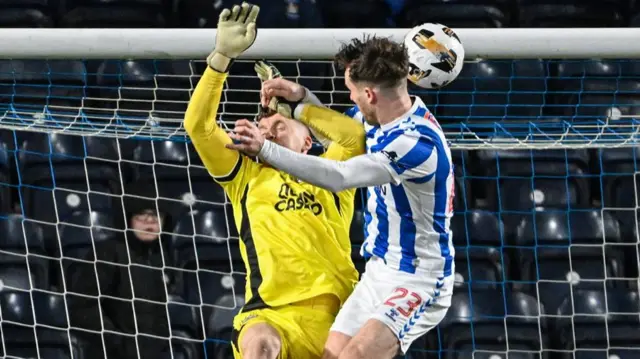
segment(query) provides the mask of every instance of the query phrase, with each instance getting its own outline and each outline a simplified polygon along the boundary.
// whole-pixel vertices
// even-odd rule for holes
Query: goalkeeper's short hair
[[[362,82],[369,83],[383,87],[394,87],[406,82],[410,67],[409,62],[409,58],[406,47],[401,43],[397,43],[387,38],[365,35],[364,39],[353,38],[349,43],[343,44],[336,55],[334,60],[338,66],[344,69],[349,68],[350,79],[355,82]]]

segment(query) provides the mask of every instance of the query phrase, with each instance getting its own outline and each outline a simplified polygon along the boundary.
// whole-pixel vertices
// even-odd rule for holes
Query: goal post
[[[215,29],[0,29],[0,229],[0,354],[5,356],[40,357],[62,353],[80,359],[96,353],[87,343],[106,349],[116,336],[141,358],[150,338],[166,345],[164,355],[189,359],[221,359],[228,355],[231,319],[243,304],[244,270],[238,250],[239,240],[228,201],[203,167],[181,124],[187,104],[215,41]],[[456,171],[456,214],[451,222],[456,250],[456,289],[449,314],[440,327],[412,346],[411,358],[452,357],[461,352],[502,359],[511,354],[570,357],[586,354],[640,355],[637,336],[639,259],[638,220],[638,133],[640,129],[640,28],[578,28],[574,29],[454,29],[465,46],[466,64],[457,80],[437,92],[411,87],[437,117],[451,142]],[[340,44],[369,33],[401,41],[408,29],[259,29],[255,45],[233,65],[223,93],[218,119],[227,129],[237,119],[256,116],[260,83],[252,69],[254,59],[271,59],[284,75],[309,87],[326,105],[340,111],[352,107],[342,74],[331,61]],[[102,314],[89,327],[76,324],[77,305],[108,306],[115,292],[103,289],[90,293],[76,293],[68,279],[71,265],[81,263],[93,274],[105,261],[94,261],[98,242],[119,239],[128,230],[128,202],[139,196],[167,214],[158,263],[140,264],[130,252],[115,265],[121,274],[133,277],[141,267],[152,272],[150,283],[161,277],[160,300],[131,294],[118,301],[126,311],[141,302],[162,306],[164,332],[155,332],[135,318],[127,329],[110,327]],[[363,237],[360,198],[351,232],[356,265],[363,268],[356,250]],[[131,183],[143,183],[144,194],[128,191]]]

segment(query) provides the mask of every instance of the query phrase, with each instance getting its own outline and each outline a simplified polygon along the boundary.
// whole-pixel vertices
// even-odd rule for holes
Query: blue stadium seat
[[[258,28],[323,28],[322,15],[318,9],[316,4],[316,0],[306,0],[284,1],[275,3],[270,0],[254,0],[250,3],[261,7],[260,15],[257,21]],[[219,12],[224,8],[230,8],[235,5],[240,5],[243,0],[225,0],[214,2],[203,0],[182,0],[179,5],[180,7],[179,11],[181,19],[181,27],[192,28],[216,28]]]
[[[566,298],[556,314],[560,316],[556,320],[558,347],[565,352],[557,358],[566,359],[572,358],[579,359],[636,358],[640,355],[640,343],[637,329],[640,325],[638,314],[640,310],[640,303],[637,291],[611,291],[606,294],[598,291],[574,290],[571,296]]]
[[[20,145],[18,156],[19,160],[19,172],[22,207],[27,217],[55,224],[65,219],[71,212],[89,208],[93,211],[108,210],[114,205],[114,197],[109,196],[121,194],[121,170],[117,163],[119,158],[115,140],[107,138],[35,133],[22,133],[18,136]],[[56,236],[49,229],[45,227],[45,237],[51,238]]]
[[[442,122],[456,122],[501,121],[505,120],[526,122],[534,120],[543,115],[543,107],[545,102],[547,67],[544,61],[537,60],[520,60],[516,61],[485,61],[465,63],[461,72],[456,80],[442,89],[438,93],[438,119]]]
[[[390,26],[389,18],[391,14],[391,10],[388,5],[384,0],[342,0],[339,7],[331,0],[316,0],[322,14],[326,28],[382,28]]]
[[[82,345],[74,336],[69,334],[67,328],[65,300],[63,296],[49,295],[35,292],[33,296],[26,292],[3,292],[0,296],[0,309],[3,314],[3,318],[1,330],[4,347],[4,355],[15,357],[36,357],[47,358],[84,358]],[[34,334],[34,324],[36,329]]]
[[[609,0],[594,2],[586,2],[579,0],[564,0],[560,1],[546,0],[519,0],[518,3],[519,14],[518,15],[520,27],[554,28],[571,27],[622,27],[626,26],[625,18],[629,10],[629,1],[625,0]]]
[[[541,301],[550,313],[555,312],[560,306],[564,298],[568,296],[572,289],[585,288],[603,292],[606,288],[625,287],[627,283],[620,280],[624,271],[623,254],[614,245],[620,242],[620,233],[618,223],[608,214],[596,209],[591,210],[563,212],[549,211],[536,212],[533,217],[525,216],[518,229],[516,240],[521,281],[516,287],[538,294]]]
[[[244,266],[239,250],[239,243],[233,222],[227,222],[227,216],[231,217],[230,210],[226,211],[222,208],[205,211],[195,211],[178,219],[171,240],[171,247],[176,257],[177,266],[181,269],[181,281],[183,285],[183,296],[189,304],[200,304],[204,303],[203,314],[209,315],[219,297],[227,294],[236,295],[244,293]]]
[[[484,0],[480,1],[468,0],[456,0],[452,1],[440,0],[407,0],[402,11],[398,16],[397,23],[399,27],[409,28],[415,26],[428,22],[434,22],[444,24],[452,28],[490,28],[511,27],[511,21],[512,2],[508,0]]]
[[[360,254],[360,249],[365,239],[364,235],[365,233],[365,223],[364,212],[361,210],[355,210],[353,216],[350,228],[350,236],[352,247],[352,253],[351,257],[354,264],[359,273],[363,273],[365,268],[366,261]]]
[[[200,316],[196,307],[191,305],[186,304],[182,298],[175,296],[170,296],[168,302],[168,307],[171,331],[172,339],[172,351],[171,356],[167,355],[168,358],[177,359],[198,359],[200,350],[201,344],[196,342],[202,331],[202,326],[200,323]]]
[[[241,259],[237,240],[238,236],[230,206],[225,207],[213,208],[206,211],[194,211],[179,218],[172,232],[171,246],[176,256],[176,262],[179,266],[193,269],[198,268],[204,268],[229,272],[233,269],[235,271],[243,271],[236,266]]]
[[[548,348],[549,339],[546,331],[547,325],[545,320],[539,315],[544,313],[544,308],[539,309],[536,299],[520,292],[504,293],[500,290],[471,291],[462,291],[454,292],[451,306],[445,318],[439,325],[439,336],[431,335],[432,340],[440,340],[431,343],[431,348],[437,348],[440,342],[440,358],[460,359],[474,357],[487,358],[507,358],[506,351],[516,351],[515,358],[549,358],[549,352],[539,353],[541,349]],[[510,353],[508,357],[513,358],[514,354]]]
[[[550,96],[548,108],[553,108],[553,113],[564,116],[569,120],[593,123],[594,120],[618,119],[617,116],[623,115],[640,116],[640,104],[635,95],[640,87],[640,65],[634,61],[588,60],[590,61],[562,61],[554,62],[550,65],[558,73],[550,80]]]
[[[20,215],[10,215],[0,219],[0,239],[0,250],[4,251],[0,256],[0,280],[5,290],[18,289],[28,290],[34,288],[49,290],[50,281],[48,260],[44,257],[47,253],[41,229],[36,223],[25,220]]]
[[[589,171],[590,158],[588,150],[508,150],[481,150],[477,152],[479,173],[473,180],[486,191],[487,206],[493,210],[500,211],[508,233],[511,234],[519,223],[523,214],[531,215],[531,211],[537,208],[590,208],[591,198]]]
[[[82,258],[89,251],[93,251],[93,243],[102,241],[111,240],[117,237],[119,232],[115,231],[115,227],[113,218],[110,213],[78,211],[71,214],[66,221],[58,224],[58,229],[61,247],[58,251],[65,259],[75,258]]]
[[[601,171],[602,205],[605,208],[616,208],[616,210],[611,210],[612,214],[616,216],[621,222],[621,228],[624,236],[629,236],[634,232],[636,225],[637,209],[640,204],[640,191],[636,189],[637,174],[640,170],[640,148],[634,147],[629,148],[620,148],[598,149],[597,152],[596,162],[599,166]]]
[[[454,208],[456,212],[463,212],[473,207],[473,198],[471,188],[470,178],[472,175],[471,169],[472,169],[471,163],[469,160],[469,152],[462,150],[452,150],[451,153],[454,166],[455,184]]]
[[[49,28],[54,27],[54,19],[55,13],[54,9],[56,1],[42,0],[0,0],[0,8],[2,8],[2,12],[0,12],[0,27],[5,28]]]
[[[208,320],[206,328],[206,338],[216,340],[216,342],[208,340],[204,343],[207,347],[207,353],[212,353],[210,358],[225,358],[232,353],[230,345],[226,345],[218,342],[220,340],[232,341],[233,321],[234,317],[240,310],[244,304],[244,298],[240,296],[225,295],[219,299],[217,304],[219,307],[212,314]]]
[[[168,208],[173,216],[177,217],[193,209],[206,208],[223,204],[227,202],[225,193],[220,185],[215,182],[204,167],[197,153],[192,146],[180,142],[162,141],[139,141],[138,146],[134,151],[134,176],[136,181],[156,184],[159,198],[158,204]]]
[[[201,330],[199,317],[197,315],[195,307],[186,303],[183,298],[170,294],[168,302],[168,308],[170,321],[170,325],[173,331],[185,334],[187,338],[195,338]]]
[[[13,209],[12,186],[12,180],[11,180],[14,168],[13,164],[15,160],[14,156],[15,154],[15,149],[13,143],[13,139],[10,131],[0,131],[0,213],[10,213]]]
[[[167,18],[171,3],[165,0],[66,0],[62,9],[62,15],[59,26],[70,28],[161,28],[168,25],[172,22]]]
[[[95,72],[96,87],[105,116],[110,117],[116,116],[126,126],[138,127],[144,125],[153,126],[152,122],[148,122],[150,116],[157,121],[162,121],[162,126],[177,127],[181,123],[189,101],[189,91],[196,83],[191,84],[188,74],[179,73],[177,68],[171,61],[151,60],[108,60],[101,63],[92,63],[90,68]]]
[[[504,243],[504,231],[502,222],[494,213],[476,210],[453,216],[451,223],[451,228],[456,253],[455,260],[456,291],[464,291],[471,289],[495,289],[503,285],[511,264],[508,256],[503,251],[502,247]]]
[[[0,60],[0,107],[4,112],[12,106],[21,113],[13,117],[16,121],[25,120],[33,120],[33,115],[42,116],[44,107],[48,106],[49,114],[58,120],[58,126],[64,123],[69,123],[79,118],[79,110],[87,86],[86,70],[82,61],[60,60]],[[46,112],[44,119],[47,120]]]

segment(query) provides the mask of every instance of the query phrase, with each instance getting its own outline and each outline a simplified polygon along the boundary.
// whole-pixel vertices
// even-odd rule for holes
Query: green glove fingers
[[[228,72],[233,60],[239,56],[250,47],[255,41],[257,32],[256,27],[256,22],[259,12],[259,7],[245,2],[240,6],[236,5],[231,10],[225,9],[220,13],[217,27],[216,42],[214,51],[208,56],[207,61],[210,67],[219,72]]]

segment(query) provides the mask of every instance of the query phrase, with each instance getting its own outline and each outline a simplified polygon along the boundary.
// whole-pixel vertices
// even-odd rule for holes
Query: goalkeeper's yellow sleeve
[[[240,158],[240,154],[234,150],[227,149],[225,145],[233,142],[225,131],[216,124],[216,117],[227,73],[220,73],[208,67],[196,86],[186,112],[184,123],[185,129],[205,166],[211,175],[215,177],[225,177],[231,173]]]
[[[365,153],[365,133],[364,126],[359,122],[350,117],[323,106],[306,104],[300,105],[301,111],[296,110],[296,119],[309,127],[320,135],[341,146],[346,153],[345,159],[347,159]]]

